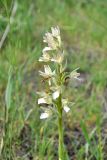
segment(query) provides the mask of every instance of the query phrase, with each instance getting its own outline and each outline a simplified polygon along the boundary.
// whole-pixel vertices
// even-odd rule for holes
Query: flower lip
[[[54,100],[55,100],[59,97],[60,93],[59,90],[56,91],[52,94],[54,95],[52,95]]]
[[[69,112],[70,110],[70,108],[66,105],[65,107],[64,105],[64,110],[65,112]]]
[[[45,119],[49,117],[49,114],[46,112],[42,113],[41,112],[40,119]]]
[[[49,96],[45,97],[43,97],[38,99],[38,103],[39,105],[42,104],[48,104],[46,105],[52,104],[52,98]]]
[[[38,104],[47,104],[47,103],[45,98],[39,98],[38,100]]]

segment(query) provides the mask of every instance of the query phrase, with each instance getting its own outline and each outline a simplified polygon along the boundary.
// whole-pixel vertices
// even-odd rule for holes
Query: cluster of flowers
[[[46,80],[46,84],[47,82],[49,87],[48,91],[44,92],[38,92],[38,93],[41,98],[38,99],[38,104],[41,106],[45,104],[48,106],[46,107],[44,107],[44,112],[40,115],[40,119],[44,119],[49,117],[55,111],[57,114],[58,112],[58,108],[57,101],[60,96],[61,96],[61,109],[65,111],[65,112],[69,112],[70,108],[70,107],[73,103],[68,101],[68,99],[63,98],[64,88],[65,79],[68,78],[70,79],[68,80],[77,79],[78,79],[79,73],[77,73],[77,69],[73,71],[69,74],[66,72],[65,71],[65,66],[64,61],[65,63],[65,57],[63,49],[60,35],[60,31],[58,27],[53,28],[52,26],[51,31],[51,33],[47,32],[43,38],[43,42],[47,43],[48,45],[43,49],[43,53],[42,57],[39,58],[39,61],[42,62],[46,63],[44,66],[44,72],[40,71],[39,72],[39,73],[42,77],[45,82]],[[54,69],[52,72],[51,66],[50,68],[51,63],[54,63]]]

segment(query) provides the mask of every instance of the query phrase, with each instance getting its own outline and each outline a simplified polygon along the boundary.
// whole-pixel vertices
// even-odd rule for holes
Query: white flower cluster
[[[72,78],[78,79],[79,73],[75,70],[68,74],[65,71],[64,73],[65,67],[63,67],[64,59],[64,52],[62,48],[62,45],[61,40],[59,27],[58,27],[53,28],[52,26],[51,30],[51,33],[47,32],[43,38],[43,42],[47,43],[48,46],[45,47],[42,52],[43,52],[43,55],[39,59],[40,62],[44,62],[46,63],[44,66],[44,72],[40,71],[39,72],[39,73],[42,77],[44,81],[48,82],[49,90],[48,92],[40,92],[38,93],[41,98],[38,99],[38,104],[42,106],[42,105],[46,104],[47,106],[46,108],[45,106],[44,112],[41,114],[40,119],[44,119],[49,117],[53,113],[51,112],[56,111],[57,114],[59,110],[58,106],[59,107],[61,107],[60,109],[64,110],[65,112],[69,112],[70,108],[70,106],[74,103],[69,102],[68,100],[63,98],[63,88],[66,77],[72,80]],[[51,68],[51,66],[50,68],[49,63],[54,63],[55,68],[53,72]],[[61,99],[60,106],[58,104],[59,98]]]

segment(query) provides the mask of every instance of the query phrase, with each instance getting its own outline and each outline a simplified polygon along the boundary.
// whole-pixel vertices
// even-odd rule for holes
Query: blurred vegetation
[[[103,160],[107,153],[104,149],[105,142],[102,139],[102,121],[106,114],[107,108],[107,52],[106,54],[107,46],[107,0],[46,0],[48,1],[40,0],[31,0],[27,1],[17,0],[17,8],[16,13],[10,26],[10,30],[6,38],[0,51],[0,137],[3,137],[4,143],[0,153],[1,160],[29,160],[34,158],[34,160],[58,160],[53,156],[57,155],[57,128],[56,121],[51,120],[41,121],[39,119],[40,110],[36,102],[37,97],[36,92],[41,87],[39,82],[38,71],[42,66],[38,62],[38,58],[41,54],[43,46],[42,38],[45,32],[49,30],[51,26],[59,26],[61,30],[62,39],[65,47],[65,51],[68,58],[68,70],[74,69],[79,67],[81,75],[82,82],[74,84],[73,88],[68,86],[67,93],[69,97],[75,104],[71,111],[68,115],[64,115],[65,127],[66,132],[72,147],[67,146],[68,151],[73,150],[76,160],[83,160],[84,154],[86,160],[97,160]],[[1,39],[8,24],[14,4],[14,0],[0,0],[0,39]],[[76,142],[72,135],[77,128],[79,128],[79,133],[80,131],[83,135],[85,143],[80,142],[80,147],[76,149],[78,138]],[[5,137],[2,129],[4,126],[5,109],[8,104],[9,102],[8,117],[6,123],[6,132]],[[11,91],[9,90],[7,94],[9,96],[10,100],[5,101],[5,96],[7,91],[8,85],[11,85]],[[96,128],[95,132],[90,136],[91,132]],[[70,153],[69,154],[70,158],[66,158],[67,160],[71,160]],[[87,148],[88,143],[88,152],[86,152]],[[11,81],[9,81],[9,77],[11,77]],[[96,148],[94,151],[92,147]],[[11,71],[11,76],[10,73],[10,67]]]

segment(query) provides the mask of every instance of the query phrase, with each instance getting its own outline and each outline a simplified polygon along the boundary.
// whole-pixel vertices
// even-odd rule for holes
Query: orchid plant
[[[66,67],[66,63],[64,51],[62,45],[62,44],[59,27],[52,27],[51,29],[51,33],[47,32],[43,38],[43,42],[47,43],[47,45],[43,50],[43,55],[39,58],[39,62],[44,62],[44,72],[40,71],[39,72],[40,76],[42,76],[44,82],[47,84],[48,88],[46,91],[38,92],[39,96],[38,103],[42,107],[44,111],[40,116],[40,119],[45,119],[53,115],[54,113],[57,117],[58,121],[59,145],[58,150],[59,160],[63,160],[64,156],[64,151],[63,132],[63,111],[67,112],[66,113],[70,111],[70,107],[74,104],[71,102],[70,103],[66,97],[65,99],[64,93],[65,85],[65,80],[68,79],[70,81],[74,79],[78,79],[78,78],[80,74],[78,72],[77,74],[77,69],[72,71],[71,73],[68,73],[65,71]],[[54,70],[51,69],[53,66]],[[45,107],[43,108],[43,107],[45,103]]]

